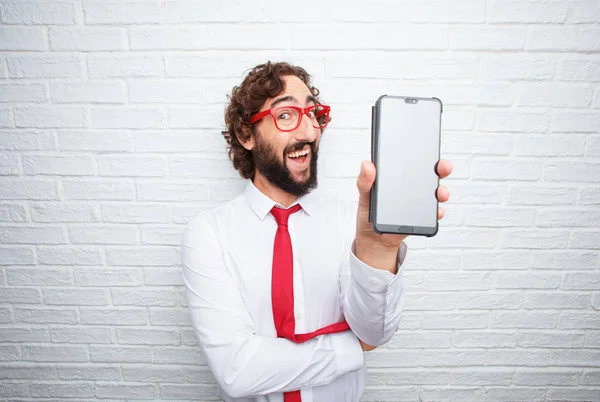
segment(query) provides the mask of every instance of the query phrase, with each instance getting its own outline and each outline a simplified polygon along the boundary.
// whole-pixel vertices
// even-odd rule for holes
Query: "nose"
[[[300,124],[294,132],[294,139],[299,142],[312,142],[316,139],[318,134],[321,130],[314,128],[311,120],[306,114],[302,114]]]

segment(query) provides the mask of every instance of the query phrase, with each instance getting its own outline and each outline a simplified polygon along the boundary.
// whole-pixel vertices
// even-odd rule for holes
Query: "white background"
[[[452,178],[444,181],[453,194],[438,237],[410,239],[410,259],[405,268],[407,296],[402,328],[388,345],[366,355],[370,373],[363,401],[466,400],[513,401],[600,400],[600,2],[596,0],[298,1],[35,1],[1,0],[0,13],[0,400],[34,398],[215,400],[215,387],[189,326],[179,267],[179,243],[183,225],[196,213],[236,196],[244,185],[226,157],[221,131],[226,94],[258,62],[287,60],[307,68],[335,117],[323,140],[320,161],[321,189],[327,196],[356,197],[355,182],[361,160],[369,157],[370,106],[382,93],[440,97],[444,102],[442,154],[455,164]]]

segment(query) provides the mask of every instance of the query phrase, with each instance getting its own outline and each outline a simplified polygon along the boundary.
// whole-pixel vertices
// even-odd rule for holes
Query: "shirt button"
[[[302,314],[300,313],[296,313],[295,316],[296,319],[300,319],[302,318]]]

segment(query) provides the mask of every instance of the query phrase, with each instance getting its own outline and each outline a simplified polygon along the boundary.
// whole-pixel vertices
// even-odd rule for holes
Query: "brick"
[[[542,371],[538,369],[532,369],[520,368],[515,374],[514,379],[516,385],[539,386],[546,385],[556,386],[559,385],[578,385],[582,374],[581,371],[550,368]]]
[[[559,320],[558,328],[565,329],[600,329],[600,318],[598,314],[582,312],[563,312]]]
[[[199,178],[235,178],[239,177],[239,173],[234,169],[231,161],[223,157],[214,158],[184,157],[169,158],[169,173],[170,177],[178,178],[182,177]]]
[[[101,206],[102,218],[104,222],[123,223],[166,223],[170,222],[168,206],[160,205],[139,203],[129,204],[102,204]]]
[[[548,273],[528,273],[498,272],[493,274],[493,278],[494,288],[499,289],[556,289],[560,286],[562,275],[551,275]]]
[[[600,273],[596,272],[573,272],[571,273],[566,273],[564,279],[562,286],[563,289],[576,290],[600,290]]]
[[[67,179],[63,180],[63,191],[66,199],[71,200],[133,200],[135,196],[134,184],[132,180],[126,179],[97,179]]]
[[[498,269],[505,270],[519,270],[529,268],[530,253],[525,251],[511,250],[494,251],[478,250],[464,250],[463,253],[461,268],[464,270],[494,270]]]
[[[181,226],[171,226],[143,225],[141,228],[142,244],[147,245],[151,244],[158,245],[165,245],[180,246],[184,228]]]
[[[220,103],[225,100],[223,87],[230,87],[234,85],[234,81],[221,82],[213,80],[205,81],[172,79],[164,80],[153,80],[145,79],[143,80],[130,80],[128,84],[129,98],[129,102],[142,104],[146,103],[193,104],[203,104]]]
[[[162,182],[142,180],[138,180],[136,184],[136,189],[137,199],[143,201],[174,201],[181,202],[204,201],[209,200],[209,190],[206,184],[195,183],[191,181],[170,180],[167,182]]]
[[[194,330],[190,329],[181,329],[182,343],[183,345],[190,346],[199,346],[198,340],[197,339],[194,333]],[[185,375],[187,376],[191,376],[191,374],[189,374],[189,370],[187,370],[188,374]],[[190,381],[189,377],[187,381]],[[209,373],[208,375],[213,375]]]
[[[146,27],[142,28],[132,27],[129,31],[129,42],[131,50],[211,50],[216,49],[220,50],[281,49],[288,49],[290,44],[289,36],[281,34],[279,27],[275,24],[265,24],[261,25],[249,24],[228,25],[206,24],[192,26]],[[266,42],[264,38],[271,38]],[[232,42],[231,38],[237,38]]]
[[[365,63],[362,55],[358,52],[346,52],[339,54],[335,52],[329,52],[325,57],[325,65],[329,76],[337,77],[365,79],[369,78],[386,79],[403,79],[407,77],[414,79],[433,79],[437,80],[452,79],[463,79],[478,74],[479,68],[479,59],[469,56],[455,56],[451,57],[445,56],[421,56],[386,53],[376,53],[370,56],[370,63]]]
[[[104,155],[97,156],[98,172],[100,176],[136,177],[162,177],[167,175],[168,167],[166,158],[162,157],[148,156],[137,157],[129,156],[121,156]]]
[[[508,191],[508,203],[514,205],[568,205],[575,204],[577,199],[577,189],[574,187],[549,187],[541,185],[533,186],[511,186]]]
[[[486,312],[478,312],[474,313],[430,313],[425,316],[422,325],[423,329],[473,329],[486,328],[488,325],[489,314]]]
[[[65,365],[57,364],[58,376],[61,380],[82,380],[105,381],[117,381],[121,379],[121,373],[119,367],[99,364],[94,364],[91,366],[85,366],[81,364],[73,365]],[[95,348],[92,345],[90,349]]]
[[[600,344],[600,331],[586,331],[585,346],[586,347],[597,348]]]
[[[489,350],[487,356],[486,363],[487,365],[518,366],[539,366],[543,367],[548,365],[550,361],[551,353],[550,351],[537,351],[515,350]]]
[[[147,322],[147,311],[142,308],[104,308],[80,307],[81,324],[98,325],[145,325]]]
[[[452,183],[452,202],[459,204],[498,204],[504,200],[505,192],[504,188],[496,184],[467,181],[456,182],[456,181]],[[357,183],[353,183],[355,189]]]
[[[545,401],[546,389],[544,388],[522,387],[491,387],[484,390],[485,394],[486,400],[495,401],[520,402],[532,402]]]
[[[434,344],[436,348],[451,348],[451,343],[452,333],[448,331],[444,332],[423,332],[407,331],[398,333],[394,336],[390,342],[386,344],[388,348],[397,349],[427,348]]]
[[[245,71],[250,65],[257,65],[272,56],[273,52],[253,52],[249,54],[247,58],[240,59],[235,52],[220,52],[212,54],[165,54],[165,69],[167,77],[180,78],[233,77],[238,78],[241,72]],[[191,2],[189,3],[193,8],[195,13],[205,16],[208,8],[199,8]],[[176,4],[175,2],[168,2],[165,5],[167,11],[171,5]],[[191,14],[183,15],[182,13],[181,18],[193,18]]]
[[[178,297],[176,289],[145,289],[141,290],[123,289],[112,289],[112,297],[113,305],[136,306],[176,306]]]
[[[206,365],[206,362],[202,353],[198,348],[174,347],[168,346],[158,346],[153,348],[154,363],[165,364],[191,365],[200,366]]]
[[[485,309],[516,309],[520,308],[522,301],[522,297],[516,293],[488,293],[490,292],[480,293],[471,292],[464,295],[460,295],[457,304],[457,308],[460,310]]]
[[[157,77],[163,76],[164,71],[162,58],[160,55],[146,54],[139,55],[135,54],[93,54],[89,53],[87,57],[88,74],[90,79],[113,78]]]
[[[489,273],[481,273],[471,272],[467,274],[462,274],[454,272],[446,273],[447,272],[430,271],[427,275],[427,281],[426,290],[431,291],[445,291],[468,290],[485,290],[490,289],[491,283],[491,278]]]
[[[0,110],[0,128],[11,128],[15,126],[12,109],[7,107],[1,107]]]
[[[508,333],[506,332],[494,332],[486,330],[484,331],[456,331],[454,337],[454,346],[461,348],[480,348],[478,347],[487,348],[513,348],[517,346],[519,335],[513,332]]]
[[[32,365],[24,363],[5,365],[0,364],[0,379],[36,380],[57,380],[57,372],[55,367],[51,366]]]
[[[77,11],[74,1],[70,0],[52,1],[54,2],[44,1],[26,1],[8,0],[0,4],[0,10],[2,23],[9,24],[38,25],[73,25],[77,23],[76,18]]]
[[[92,328],[88,327],[84,328],[70,328],[51,328],[50,331],[52,339],[52,342],[59,343],[80,344],[110,344],[112,341],[112,333],[110,328]]]
[[[161,9],[164,5],[151,1],[84,1],[85,21],[86,25],[103,24],[150,24],[162,22]]]
[[[28,102],[37,103],[46,102],[48,98],[47,92],[45,84],[37,83],[32,83],[22,84],[12,83],[4,84],[0,84],[0,102]]]
[[[485,351],[481,351],[477,350],[473,351],[457,351],[435,350],[430,349],[428,350],[424,350],[422,354],[422,365],[426,367],[429,366],[437,366],[446,367],[450,366],[455,367],[477,365],[484,365]]]
[[[181,344],[181,338],[178,330],[160,330],[154,329],[150,330],[142,329],[116,329],[117,337],[118,344],[149,345],[177,345]]]
[[[520,111],[504,110],[480,109],[478,114],[477,129],[482,131],[497,132],[523,132],[527,133],[532,132],[544,132],[548,129],[550,121],[550,115],[546,112]]]
[[[335,20],[342,21],[373,22],[396,21],[448,23],[453,22],[485,22],[485,9],[484,5],[477,1],[467,0],[453,6],[443,1],[428,2],[426,1],[418,1],[410,3],[410,9],[407,3],[392,3],[396,6],[400,6],[400,12],[389,12],[389,2],[379,2],[371,4],[353,4],[352,7],[343,7],[343,2],[333,3],[338,6],[333,14]]]
[[[41,27],[5,26],[0,26],[0,51],[41,51],[48,50],[48,44],[45,29]]]
[[[552,357],[549,363],[554,366],[592,367],[596,365],[600,358],[600,351],[594,350],[570,350],[554,350],[552,353]]]
[[[183,326],[187,327],[191,326],[191,322],[190,315],[188,310],[183,308],[173,308],[149,307],[150,315],[150,323],[155,326],[176,326],[180,327]]]
[[[551,209],[539,209],[536,219],[536,226],[541,227],[595,227],[600,225],[600,212],[596,209],[564,209],[559,209],[561,210]]]
[[[504,233],[503,246],[506,248],[522,248],[545,249],[550,249],[563,248],[567,247],[568,241],[568,233],[564,231],[552,230],[535,230],[535,231],[526,229],[522,230],[514,229],[516,230],[510,230]]]
[[[558,314],[554,312],[500,312],[492,312],[491,317],[491,328],[538,328],[542,329],[549,328],[555,328],[558,318]]]
[[[566,269],[568,270],[595,269],[597,264],[598,256],[598,252],[588,251],[533,251],[531,255],[531,268],[540,269]]]
[[[127,45],[126,31],[122,28],[110,27],[95,28],[89,27],[75,27],[71,28],[55,27],[49,27],[48,35],[50,46],[50,50],[57,51],[112,51],[125,50]]]
[[[514,370],[510,368],[479,368],[475,369],[468,368],[462,369],[454,370],[450,379],[450,385],[511,385],[514,372]]]
[[[112,286],[138,286],[143,285],[142,271],[137,268],[126,268],[110,269],[105,267],[87,268],[78,267],[75,271],[75,283],[79,286]]]
[[[517,226],[528,226],[532,225],[536,217],[536,212],[534,209],[526,208],[521,208],[481,207],[482,208],[472,207],[466,213],[465,223],[470,226],[483,227],[494,227]]]
[[[453,130],[460,130],[464,131],[473,129],[475,122],[476,115],[474,109],[453,109],[448,107],[443,110],[445,115],[441,123],[442,131]],[[457,176],[452,176],[457,178]]]
[[[107,152],[133,152],[133,138],[132,134],[121,130],[87,130],[83,131],[79,130],[59,130],[58,135],[59,148],[63,151],[84,151]]]
[[[75,309],[57,308],[27,308],[15,307],[15,317],[17,322],[40,324],[45,323],[52,324],[74,324],[78,323],[77,311]]]
[[[159,388],[161,399],[173,399],[192,398],[190,399],[201,398],[204,400],[218,400],[219,396],[216,386],[212,384],[208,385],[183,385],[161,384]]]
[[[80,247],[38,247],[38,260],[39,264],[48,265],[98,265],[103,263],[103,253],[101,249],[94,248]]]
[[[583,373],[583,377],[581,380],[581,384],[584,385],[596,385],[600,384],[600,371],[588,371]]]
[[[462,229],[446,229],[445,231],[441,231],[436,237],[428,240],[428,244],[437,248],[452,248],[456,247],[461,242],[466,248],[494,248],[498,243],[498,235],[496,231],[489,230],[469,229],[466,230]]]
[[[484,81],[510,81],[525,80],[529,81],[534,80],[547,80],[554,77],[557,63],[554,59],[548,58],[543,58],[524,54],[522,55],[496,55],[484,56],[482,60],[481,76]]]
[[[108,265],[147,266],[171,266],[177,264],[175,248],[166,246],[162,247],[157,246],[153,247],[118,247],[107,247],[106,253]]]
[[[117,81],[90,81],[86,82],[50,83],[50,88],[52,95],[52,99],[53,103],[99,103],[122,104],[126,102],[126,87],[124,83]]]
[[[0,339],[3,343],[8,342],[48,342],[50,339],[48,329],[43,327],[25,327],[23,328],[0,328]]]
[[[450,378],[450,374],[448,370],[440,369],[413,369],[409,369],[381,370],[375,369],[369,370],[366,381],[367,388],[374,386],[407,385],[442,385],[447,384]],[[207,376],[206,371],[210,375],[207,369],[187,369],[188,379],[189,382],[191,378],[195,379],[200,377],[200,381],[193,381],[198,382],[206,383],[209,381],[201,380]]]
[[[113,224],[109,225],[91,225],[69,225],[69,237],[72,244],[139,244],[139,239],[138,228],[131,225],[117,225]]]
[[[0,205],[0,222],[24,222],[27,220],[25,208],[21,205],[11,204],[6,205]]]
[[[600,125],[600,115],[596,113],[559,112],[556,112],[553,117],[552,121],[551,130],[553,132],[565,132],[574,133],[578,132],[583,133],[598,133]]]
[[[392,388],[388,387],[382,388],[374,388],[366,387],[361,399],[367,402],[372,401],[415,401],[419,400],[419,387],[398,387]]]
[[[32,248],[22,247],[0,247],[0,261],[2,265],[31,265],[35,264],[36,259]]]
[[[597,249],[600,242],[600,232],[582,231],[573,231],[571,235],[571,248],[593,249]]]
[[[28,151],[51,150],[55,149],[53,134],[47,130],[0,130],[0,149],[12,151]]]
[[[579,108],[588,107],[591,103],[593,92],[591,86],[587,85],[535,83],[525,84],[520,85],[519,90],[518,105],[527,106],[537,106],[558,107]]]
[[[586,142],[585,151],[585,155],[588,156],[595,157],[600,156],[600,136],[589,136]]]
[[[0,307],[0,323],[12,323],[13,321],[11,310],[7,307],[6,308],[2,307],[1,309]]]
[[[405,300],[404,310],[408,311],[429,310],[437,311],[454,309],[458,296],[457,294],[453,294],[445,293],[441,294],[437,293],[431,294],[422,294],[414,293],[410,300]]]
[[[55,175],[78,176],[87,176],[96,174],[96,169],[94,159],[90,156],[50,156],[22,155],[23,170],[26,175]]]
[[[541,26],[532,28],[530,32],[526,48],[527,50],[548,51],[552,51],[558,48],[564,51],[585,52],[591,51],[592,52],[600,50],[600,43],[598,43],[597,38],[600,33],[600,29],[592,24],[587,26],[568,26],[564,27],[548,26]]]
[[[20,350],[19,346],[11,345],[0,345],[0,361],[19,361],[20,359]]]
[[[0,156],[0,175],[17,175],[21,173],[20,162],[18,155],[14,154],[5,154]]]
[[[577,0],[572,3],[570,8],[568,17],[566,22],[573,23],[594,23],[600,20],[600,5],[596,2],[592,0]]]
[[[39,304],[41,301],[41,297],[38,289],[31,288],[11,287],[5,288],[0,286],[0,303],[5,304]]]
[[[243,17],[243,21],[252,21],[252,13],[251,9],[244,9],[239,1],[232,2],[232,5],[224,5],[217,1],[210,1],[206,3],[206,7],[198,7],[196,2],[190,1],[169,1],[164,4],[165,19],[167,23],[172,24],[198,22],[241,22]],[[269,13],[270,6],[260,6],[258,13],[264,18],[269,18],[264,15]],[[304,21],[302,10],[298,10],[300,14],[301,21]]]
[[[156,397],[153,385],[132,385],[110,384],[95,384],[95,397],[103,399],[156,399]]]
[[[563,81],[580,81],[589,82],[600,81],[600,60],[596,59],[568,59],[562,61],[558,70],[557,78]]]
[[[51,305],[88,305],[95,306],[108,304],[108,294],[102,289],[66,289],[43,289],[44,304]]]
[[[589,401],[597,398],[600,392],[600,388],[591,388],[585,389],[579,388],[574,390],[573,387],[566,387],[564,388],[552,388],[548,389],[546,399],[548,401],[563,401],[567,400],[572,401]]]
[[[128,107],[124,108],[102,107],[94,107],[91,112],[92,114],[92,127],[97,128],[130,129],[161,128],[165,127],[166,121],[166,115],[161,108],[138,108]]]
[[[31,54],[26,53],[22,54],[11,54],[7,56],[9,78],[79,78],[83,76],[84,65],[83,60],[79,55],[69,54],[61,54],[57,55],[51,54]]]
[[[39,398],[77,398],[93,397],[93,388],[92,384],[31,384],[31,396]]]
[[[76,106],[25,106],[25,107],[15,107],[15,123],[17,127],[32,128],[80,128],[86,126],[86,109]]]
[[[411,259],[412,257],[411,266],[413,270],[450,270],[457,269],[460,265],[461,258],[460,253],[455,250],[411,250]]]
[[[508,1],[504,0],[500,1],[497,0],[492,3],[491,10],[491,22],[498,23],[564,23],[570,6],[559,0],[524,2],[513,0]]]
[[[30,395],[29,388],[29,384],[25,383],[13,383],[3,382],[0,386],[0,397],[29,397]]]
[[[513,89],[511,85],[502,83],[487,83],[480,85],[458,86],[441,86],[438,96],[442,99],[445,105],[460,105],[469,106],[473,105],[484,106],[510,106],[513,101]],[[470,136],[477,138],[486,136],[477,134]]]
[[[225,152],[226,143],[222,136],[213,133],[215,132],[172,130],[168,133],[160,132],[144,132],[135,134],[135,151],[138,153],[151,152],[179,153],[200,152],[212,153]],[[196,109],[188,108],[184,110],[173,108],[169,108],[169,117],[170,127],[188,127],[187,117],[182,117],[181,121],[179,118],[183,113],[191,118],[198,121],[201,125],[196,125],[192,122],[192,127],[199,127],[203,124],[214,126],[222,121],[222,113],[219,113],[219,117],[214,119],[205,119],[203,112]]]
[[[156,365],[128,365],[123,367],[123,378],[125,382],[153,382],[181,383],[185,382],[186,374],[186,370],[181,367],[176,367]]]
[[[48,362],[85,362],[89,360],[87,347],[83,346],[76,346],[70,345],[69,347],[59,346],[28,346],[22,345],[23,361]]]
[[[89,348],[90,350],[90,357],[92,362],[119,363],[150,363],[152,360],[152,349],[145,347],[98,346],[91,345]]]
[[[536,136],[523,135],[517,137],[515,141],[515,155],[522,156],[581,156],[584,154],[585,142],[585,137],[573,135],[563,136],[550,135]]]
[[[96,221],[94,206],[90,204],[73,202],[69,203],[62,202],[58,203],[52,202],[46,202],[42,203],[30,203],[31,220],[34,222],[49,223],[67,223],[88,222],[92,222]]]
[[[527,309],[584,309],[589,307],[590,303],[590,296],[585,294],[560,292],[546,293],[528,293],[525,296],[523,307]]]
[[[42,269],[35,267],[30,268],[7,268],[6,272],[7,282],[9,285],[18,286],[61,286],[73,284],[73,278],[69,267],[55,267],[51,268],[45,267]]]
[[[458,25],[450,27],[449,40],[451,49],[458,50],[519,50],[525,47],[527,32],[525,27],[493,27],[463,26]]]

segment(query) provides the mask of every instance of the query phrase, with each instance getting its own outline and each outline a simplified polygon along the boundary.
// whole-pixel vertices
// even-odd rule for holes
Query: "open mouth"
[[[290,152],[286,154],[286,158],[291,161],[293,166],[294,166],[298,169],[303,169],[308,167],[308,163],[310,159],[311,152],[310,150],[310,146],[307,145],[300,150]]]

